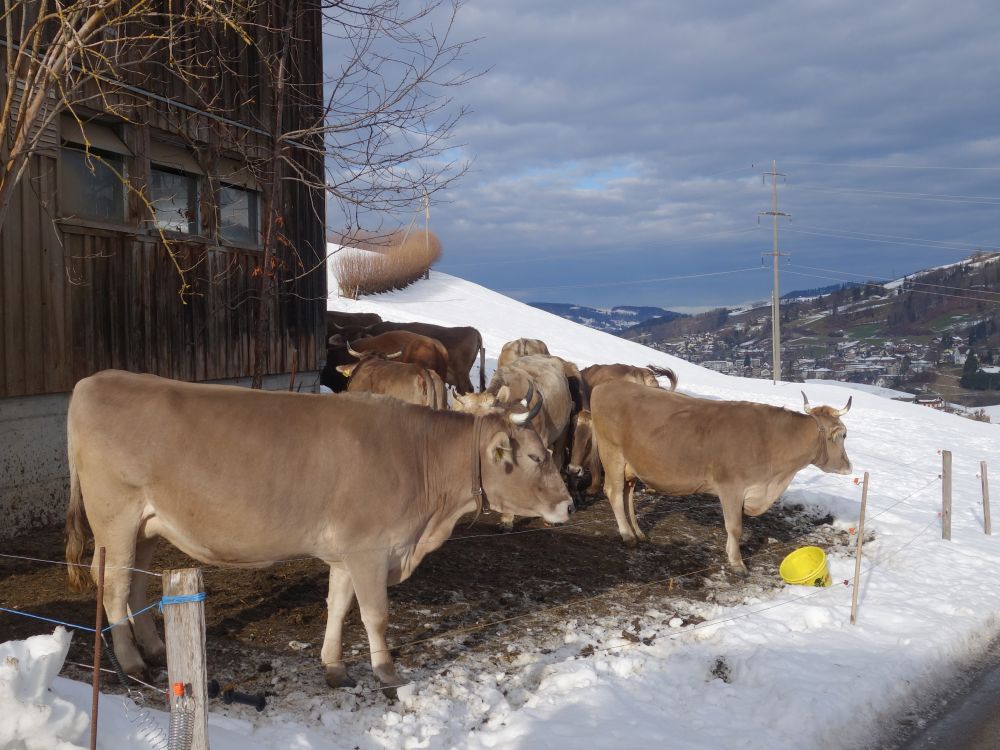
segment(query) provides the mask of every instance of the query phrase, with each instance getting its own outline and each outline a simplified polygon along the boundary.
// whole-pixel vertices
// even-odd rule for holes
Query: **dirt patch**
[[[621,543],[610,507],[603,498],[581,509],[567,526],[548,528],[537,519],[519,521],[513,533],[499,534],[496,518],[483,517],[469,529],[460,522],[450,540],[426,559],[410,579],[390,590],[390,643],[396,645],[396,659],[411,674],[439,672],[461,652],[496,653],[497,645],[526,633],[555,632],[567,621],[613,615],[622,617],[624,639],[642,639],[641,614],[651,608],[676,612],[688,623],[695,619],[684,611],[684,601],[712,601],[731,606],[780,585],[776,566],[789,550],[806,543],[828,548],[849,544],[847,533],[833,529],[830,517],[818,517],[799,506],[776,506],[760,517],[744,519],[743,555],[751,573],[745,580],[728,573],[725,562],[725,533],[719,500],[706,496],[675,498],[639,491],[637,499],[640,523],[653,542],[628,551]],[[223,683],[233,682],[244,690],[327,692],[319,659],[326,619],[327,567],[316,560],[287,562],[262,570],[204,569],[209,674]],[[0,557],[0,605],[71,623],[93,625],[94,594],[75,595],[66,588],[65,567]],[[3,553],[55,560],[64,559],[61,529],[30,533],[4,543]],[[353,673],[366,688],[375,687],[367,659],[367,641],[356,606],[345,621],[344,645]],[[1,641],[51,632],[50,624],[0,612]],[[198,565],[164,542],[154,559],[153,570]],[[92,660],[91,635],[79,631],[73,642],[68,661],[87,664]],[[67,665],[65,675],[89,681],[87,669]],[[158,580],[150,585],[150,598],[158,596]],[[155,676],[165,687],[165,675]]]

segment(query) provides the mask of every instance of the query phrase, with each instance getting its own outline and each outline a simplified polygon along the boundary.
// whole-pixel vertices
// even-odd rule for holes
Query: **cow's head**
[[[356,351],[347,343],[347,352],[359,360],[357,363],[337,366],[336,370],[345,377],[350,378],[354,371],[362,364],[367,361],[375,359],[392,360],[397,358],[403,354],[402,350],[389,354],[373,350],[361,352]]]
[[[495,394],[488,391],[477,393],[458,394],[456,390],[452,389],[452,410],[481,416],[489,414],[508,415],[522,423],[527,423],[537,415],[542,408],[543,396],[540,390],[536,391],[533,385],[529,383],[528,392],[522,401],[510,402],[510,390],[506,385],[501,387]],[[533,404],[531,403],[537,393],[537,398]]]
[[[540,516],[549,523],[565,523],[574,509],[574,505],[551,454],[535,431],[527,425],[528,413],[486,417],[481,438],[481,476],[483,488],[493,510],[520,516]]]
[[[851,462],[847,455],[845,445],[847,430],[840,418],[850,410],[853,397],[850,397],[845,407],[841,409],[836,409],[830,406],[820,406],[810,407],[807,397],[803,391],[804,411],[815,419],[820,431],[819,437],[820,447],[817,459],[812,463],[822,470],[829,473],[849,474],[852,470]]]

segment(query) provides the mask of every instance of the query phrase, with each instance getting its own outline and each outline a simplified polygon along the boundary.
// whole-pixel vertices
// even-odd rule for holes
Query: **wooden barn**
[[[196,78],[157,72],[171,70],[164,56],[179,54],[165,45],[149,51],[133,69],[122,65],[122,80],[95,84],[94,90],[50,123],[18,186],[0,234],[0,519],[0,536],[62,520],[68,489],[65,453],[65,415],[70,392],[78,380],[102,369],[117,368],[186,380],[250,384],[257,352],[264,387],[316,390],[325,354],[325,230],[322,147],[295,141],[277,160],[274,133],[304,132],[322,116],[322,22],[318,3],[267,1],[256,6],[255,40],[233,38],[227,53],[225,35],[194,33],[184,38]],[[261,65],[285,43],[291,77],[279,94]],[[272,216],[276,241],[265,243],[266,216]],[[263,29],[277,28],[276,18],[286,26],[286,37]],[[286,18],[289,6],[296,8],[294,19]]]

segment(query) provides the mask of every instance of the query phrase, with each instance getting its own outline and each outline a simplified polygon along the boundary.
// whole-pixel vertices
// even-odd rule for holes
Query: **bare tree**
[[[271,271],[276,243],[281,242],[281,217],[275,210],[284,181],[292,179],[315,188],[314,194],[327,196],[327,206],[341,212],[341,237],[349,239],[357,233],[371,239],[369,228],[386,222],[386,216],[411,210],[463,175],[467,165],[443,156],[453,146],[454,128],[467,110],[454,104],[450,91],[477,75],[459,66],[468,43],[451,39],[458,4],[435,1],[408,13],[398,0],[357,3],[323,0],[324,34],[337,56],[327,62],[323,108],[303,127],[285,130],[279,105],[271,129],[273,146],[270,184],[265,190],[265,213],[263,225],[264,266],[258,303],[254,387],[262,381],[263,334],[271,298],[281,293],[282,275]],[[278,102],[305,99],[294,88],[301,79],[290,67],[285,46],[269,54],[265,68],[271,76],[271,87]],[[281,36],[293,41],[295,0],[291,0]],[[303,167],[310,153],[325,166],[319,175]],[[295,273],[307,273],[316,270],[299,255]],[[440,17],[444,27],[437,32],[432,22]]]
[[[260,187],[261,199],[259,285],[256,299],[243,299],[238,304],[255,303],[254,382],[259,385],[265,366],[265,334],[270,307],[297,276],[315,272],[325,262],[325,248],[295,248],[282,231],[289,188],[306,188],[318,217],[336,209],[347,231],[382,224],[390,213],[411,210],[463,174],[466,166],[448,157],[457,123],[466,111],[454,103],[450,91],[473,77],[461,65],[466,43],[451,39],[458,4],[435,0],[410,12],[401,0],[290,0],[283,2],[251,0],[0,0],[0,45],[6,66],[0,84],[0,230],[4,225],[15,189],[32,159],[58,131],[64,113],[74,117],[85,135],[82,113],[110,115],[126,122],[166,79],[186,102],[170,109],[177,133],[185,133],[184,118],[214,118],[222,129],[247,121],[232,111],[232,96],[222,96],[222,83],[233,78],[261,82],[245,91],[247,101],[262,96],[267,104],[250,127],[247,169]],[[320,4],[328,50],[325,81],[303,75],[302,24]],[[157,227],[156,210],[145,184],[130,175],[118,174],[127,191]],[[191,269],[173,249],[177,241],[161,231],[161,244],[177,268],[181,299],[192,293],[187,276]],[[192,147],[217,191],[216,156],[194,141]],[[218,204],[205,233],[218,236]],[[86,142],[89,164],[102,161]],[[253,59],[253,73],[247,74],[247,60]]]

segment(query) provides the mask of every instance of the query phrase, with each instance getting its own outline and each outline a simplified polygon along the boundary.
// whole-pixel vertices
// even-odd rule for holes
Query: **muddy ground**
[[[619,615],[637,638],[641,638],[641,615],[648,607],[678,614],[686,623],[696,621],[685,609],[685,602],[705,600],[734,605],[781,584],[777,568],[785,553],[798,546],[812,543],[827,549],[850,543],[847,534],[799,506],[776,506],[760,517],[745,519],[742,552],[751,574],[743,580],[725,570],[725,535],[720,504],[713,496],[673,498],[643,491],[636,496],[640,523],[653,542],[629,551],[621,544],[610,507],[603,497],[578,511],[567,526],[547,528],[537,519],[521,519],[513,533],[500,534],[495,516],[482,518],[470,528],[461,521],[449,541],[425,559],[411,579],[391,589],[389,644],[396,646],[396,662],[411,681],[443,669],[461,653],[496,651],[497,643],[518,637],[529,628],[535,633],[557,630],[567,619]],[[312,560],[283,563],[264,570],[204,569],[209,676],[247,691],[266,691],[280,700],[283,691],[326,692],[319,656],[326,616],[327,568]],[[92,627],[95,613],[93,593],[80,595],[68,591],[64,566],[0,558],[0,606]],[[356,605],[346,619],[344,644],[351,671],[361,685],[354,692],[369,692],[380,701],[367,659],[367,641]],[[34,532],[0,543],[0,553],[64,560],[61,528]],[[53,625],[0,612],[0,641],[51,632]],[[198,565],[163,542],[152,564],[154,570]],[[92,663],[92,635],[77,632],[67,661]],[[89,669],[67,665],[62,674],[89,682]],[[159,597],[158,579],[148,587],[151,601]],[[166,673],[151,675],[156,684],[166,687]],[[106,680],[108,691],[120,691],[113,678]]]

